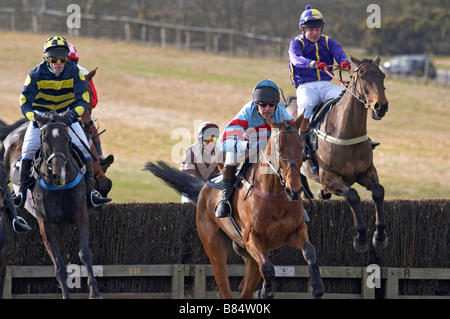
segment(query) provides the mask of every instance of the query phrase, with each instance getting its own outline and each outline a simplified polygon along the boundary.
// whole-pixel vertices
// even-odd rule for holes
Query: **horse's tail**
[[[174,189],[179,193],[195,202],[196,203],[200,192],[205,183],[202,179],[194,177],[190,175],[172,167],[163,161],[158,161],[157,164],[151,162],[147,162],[144,169],[150,171],[154,175],[159,178],[169,186]]]
[[[26,118],[21,118],[21,119],[10,125],[7,124],[1,120],[0,121],[0,141],[4,141],[7,136],[13,131],[28,121]]]

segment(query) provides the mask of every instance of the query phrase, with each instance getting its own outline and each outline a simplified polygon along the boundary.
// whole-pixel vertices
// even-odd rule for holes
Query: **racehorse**
[[[93,142],[93,121],[91,120],[91,116],[93,108],[93,92],[92,88],[90,84],[90,80],[96,75],[97,68],[90,71],[85,77],[86,82],[90,96],[91,97],[88,110],[82,115],[80,123],[85,133],[90,145],[90,150],[92,155],[93,167],[94,171],[95,183],[94,188],[99,191],[102,196],[106,198],[112,187],[112,182],[105,174],[110,165],[114,162],[114,155],[109,155],[101,164],[97,150]]]
[[[63,224],[74,223],[78,231],[80,247],[79,256],[82,262],[86,266],[90,291],[89,298],[101,298],[93,272],[92,261],[92,255],[88,245],[88,237],[89,223],[85,181],[83,173],[72,152],[69,134],[66,123],[71,111],[68,110],[59,116],[56,112],[43,115],[35,112],[35,119],[40,127],[42,144],[39,157],[36,161],[35,167],[38,177],[32,188],[32,196],[42,238],[46,249],[51,258],[55,268],[55,276],[62,290],[62,298],[69,298],[67,282],[67,270],[60,252],[57,236],[59,227]],[[20,147],[21,143],[20,136],[15,130],[3,143],[6,167],[10,169],[9,165],[16,162],[21,155]]]
[[[377,171],[373,163],[373,152],[367,134],[367,110],[370,109],[372,118],[376,120],[381,120],[388,110],[388,102],[385,95],[384,80],[385,76],[379,67],[380,58],[360,60],[352,57],[352,61],[356,67],[344,95],[339,100],[323,117],[320,126],[315,128],[311,127],[309,131],[319,137],[316,151],[312,154],[312,160],[318,168],[318,172],[312,169],[312,161],[306,161],[301,168],[302,174],[321,184],[323,189],[318,193],[325,196],[333,194],[345,197],[351,208],[354,220],[354,225],[358,235],[354,237],[353,245],[356,250],[361,253],[368,250],[367,227],[361,213],[360,198],[356,190],[351,187],[355,182],[365,187],[372,192],[372,197],[376,207],[376,230],[373,236],[372,243],[377,248],[385,248],[388,243],[387,235],[385,231],[384,208],[384,188],[379,182]],[[295,117],[297,111],[296,104],[287,108],[288,112]],[[305,188],[310,188],[305,184]]]
[[[5,198],[6,195],[5,192],[7,185],[7,176],[4,164],[1,157],[0,159],[0,299],[2,299],[3,295],[4,281],[6,273],[6,254],[9,241],[11,234],[10,224],[6,215]]]
[[[302,187],[300,179],[300,166],[302,165],[301,140],[298,130],[302,116],[294,122],[288,121],[276,123],[269,119],[268,123],[272,128],[272,133],[265,151],[261,151],[257,163],[249,164],[242,183],[235,191],[233,199],[231,200],[233,219],[223,218],[215,218],[215,206],[220,196],[220,190],[208,183],[204,185],[194,178],[174,169],[170,171],[151,163],[147,163],[145,168],[179,191],[188,195],[189,199],[196,200],[196,221],[198,234],[211,263],[215,280],[223,298],[231,298],[232,294],[227,274],[227,256],[232,246],[237,253],[243,257],[246,267],[245,275],[240,286],[240,298],[251,298],[262,277],[264,282],[261,290],[258,295],[261,298],[274,298],[273,283],[275,275],[274,267],[268,256],[268,252],[285,245],[290,245],[302,251],[304,258],[307,262],[310,275],[310,291],[314,297],[320,298],[325,293],[316,260],[315,248],[309,241],[308,228],[303,215],[303,202],[301,198]]]

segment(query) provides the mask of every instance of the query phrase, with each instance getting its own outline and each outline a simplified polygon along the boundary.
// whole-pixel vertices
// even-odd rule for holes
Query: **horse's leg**
[[[360,198],[356,190],[350,187],[343,181],[341,177],[330,171],[326,171],[323,176],[322,184],[325,190],[337,195],[345,197],[345,198],[349,204],[353,214],[354,222],[354,226],[357,231],[358,235],[354,237],[353,245],[356,250],[361,253],[367,251],[369,245],[367,239],[367,227],[365,222],[362,216],[360,204]]]
[[[102,298],[98,290],[97,282],[94,276],[93,268],[92,264],[93,260],[92,254],[89,248],[88,240],[89,234],[88,236],[89,223],[87,209],[85,206],[79,217],[76,221],[76,225],[79,231],[79,242],[80,246],[79,257],[85,266],[87,271],[88,279],[88,285],[90,290],[89,299],[100,299]]]
[[[384,188],[379,182],[378,177],[376,170],[373,165],[367,172],[358,179],[358,183],[365,187],[372,192],[372,198],[376,206],[376,230],[373,237],[372,242],[375,248],[380,249],[386,248],[388,243],[387,235],[385,231],[384,208],[384,197],[385,193]]]
[[[261,279],[261,275],[259,269],[258,263],[251,256],[246,250],[239,246],[235,243],[233,243],[233,247],[236,253],[238,253],[243,259],[245,263],[246,267],[246,271],[243,279],[239,287],[241,292],[240,297],[242,299],[252,299],[255,289],[259,283]]]
[[[228,253],[231,249],[231,241],[216,224],[212,223],[208,216],[202,216],[208,213],[204,211],[200,211],[198,205],[197,210],[197,229],[199,237],[203,245],[204,249],[210,260],[215,280],[223,299],[231,299],[232,295],[227,270],[227,259]]]
[[[56,224],[52,223],[47,220],[43,219],[39,219],[40,231],[45,247],[54,265],[55,271],[55,276],[62,290],[62,296],[65,300],[69,298],[69,293],[67,284],[67,280],[68,276],[66,267],[64,263],[60,252],[59,245],[57,239],[58,229]]]
[[[260,269],[261,276],[263,277],[264,281],[263,287],[258,296],[259,298],[264,299],[270,299],[274,298],[273,289],[273,283],[275,276],[275,270],[274,266],[269,259],[264,245],[259,235],[254,232],[249,232],[248,239],[246,243],[246,249],[249,254],[255,259]]]
[[[289,236],[287,240],[288,244],[302,251],[303,256],[308,265],[308,269],[310,276],[310,291],[314,298],[321,298],[324,293],[324,288],[322,280],[320,275],[318,263],[317,265],[316,260],[316,252],[314,246],[310,243],[308,233],[308,228],[305,222],[303,222],[295,233]]]

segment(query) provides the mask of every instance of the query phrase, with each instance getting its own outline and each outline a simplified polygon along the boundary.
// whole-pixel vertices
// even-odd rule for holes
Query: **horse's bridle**
[[[67,155],[62,152],[52,152],[47,158],[42,152],[41,155],[46,162],[48,170],[52,170],[51,166],[49,164],[52,159],[58,156],[62,157],[64,161],[64,165],[68,164],[67,163],[67,159],[66,156]],[[68,126],[65,123],[61,122],[50,122],[41,127],[40,128],[41,133],[45,128],[52,126],[61,125],[65,128]],[[42,142],[42,133],[41,135],[41,144]]]
[[[354,97],[361,103],[363,104],[366,109],[370,108],[373,112],[374,111],[373,107],[370,104],[367,98],[365,98],[363,94],[357,90],[357,80],[355,80],[354,74],[358,74],[356,73],[365,65],[375,63],[372,61],[362,62],[358,67],[355,68],[353,75],[349,70],[350,76],[353,80],[353,86],[355,93],[346,86],[343,82],[339,80],[330,72],[325,67],[324,70],[325,72],[334,79],[348,92]],[[359,79],[360,77],[359,76],[355,79]]]
[[[287,174],[292,167],[295,167],[299,174],[301,174],[299,169],[296,164],[298,161],[302,160],[302,156],[296,159],[291,160],[291,159],[282,158],[280,157],[280,153],[277,146],[278,144],[276,143],[275,151],[278,153],[278,157],[279,161],[284,161],[289,162],[290,165],[283,175],[281,171],[281,166],[279,165],[278,169],[276,169],[269,159],[265,153],[266,152],[262,152],[263,155],[266,161],[269,166],[274,172],[279,179],[280,183],[283,187],[286,187],[286,178]],[[274,141],[277,141],[276,140],[280,134],[287,133],[294,133],[299,134],[299,130],[288,130],[284,131],[281,131],[277,133],[274,137]]]

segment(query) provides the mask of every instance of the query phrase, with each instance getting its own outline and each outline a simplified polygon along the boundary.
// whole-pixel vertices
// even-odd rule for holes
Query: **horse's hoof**
[[[355,236],[354,238],[353,245],[354,249],[359,253],[363,253],[367,251],[369,248],[369,243],[366,241],[363,242],[358,239],[358,236]]]
[[[388,244],[388,240],[386,232],[383,232],[383,236],[379,236],[378,233],[378,231],[375,231],[373,236],[372,241],[373,246],[377,249],[382,249],[386,248]],[[380,239],[379,237],[384,237],[384,239]]]
[[[330,199],[332,195],[331,193],[327,193],[322,189],[318,191],[318,195],[319,199],[326,200]]]

